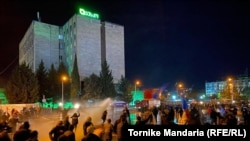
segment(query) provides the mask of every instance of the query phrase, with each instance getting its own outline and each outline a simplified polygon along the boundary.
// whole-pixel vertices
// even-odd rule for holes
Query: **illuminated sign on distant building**
[[[93,13],[89,11],[87,11],[82,8],[80,8],[79,11],[80,14],[86,16],[93,18],[99,19],[99,14]]]

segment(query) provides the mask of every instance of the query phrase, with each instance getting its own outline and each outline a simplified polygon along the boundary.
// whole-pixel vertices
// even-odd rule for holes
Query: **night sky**
[[[122,25],[124,26],[125,34],[125,56],[126,78],[133,82],[139,79],[143,87],[160,87],[166,84],[169,88],[174,86],[177,82],[183,82],[186,86],[201,89],[205,89],[205,82],[222,81],[229,76],[234,76],[243,75],[250,66],[250,53],[249,49],[250,45],[250,4],[247,0],[237,1],[227,1],[185,0],[181,1],[177,0],[87,0],[22,0],[12,0],[1,0],[0,5],[0,31],[1,35],[0,46],[1,51],[0,68],[0,78],[8,75],[11,71],[14,65],[18,63],[18,45],[30,24],[32,20],[37,20],[36,15],[39,10],[42,22],[58,25],[63,25],[73,14],[77,12],[78,5],[100,15],[102,20]]]

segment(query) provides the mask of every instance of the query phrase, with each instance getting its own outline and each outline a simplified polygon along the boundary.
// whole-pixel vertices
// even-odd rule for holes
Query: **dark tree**
[[[44,63],[42,60],[41,63],[40,63],[38,68],[36,72],[36,76],[38,80],[39,86],[39,101],[42,100],[44,94],[45,98],[48,96],[49,89],[48,85],[49,87],[48,82],[48,73],[46,69],[45,68]]]
[[[100,92],[101,94],[100,79],[96,74],[93,74],[88,77],[84,79],[84,92],[83,99],[97,99],[101,97]]]
[[[113,78],[112,73],[109,68],[109,64],[108,66],[107,61],[104,61],[102,64],[102,68],[100,74],[100,79],[101,93],[101,97],[104,98],[110,97],[113,98],[116,96],[116,92],[115,87],[113,82]]]
[[[38,81],[35,75],[29,67],[24,63],[15,68],[11,74],[9,81],[7,82],[6,93],[7,98],[10,104],[33,103],[34,103],[38,101],[39,97],[39,86]]]
[[[232,96],[234,100],[238,100],[239,98],[239,92],[237,90],[236,86],[234,85],[227,84],[224,88],[220,93],[220,99],[225,100],[231,100]]]
[[[51,98],[51,99],[55,100],[59,99],[59,95],[60,91],[58,83],[59,83],[58,80],[57,71],[54,66],[53,64],[52,64],[48,72],[48,93],[47,98]]]
[[[67,68],[66,67],[64,63],[62,62],[60,62],[57,72],[58,72],[58,77],[59,79],[57,80],[61,80],[61,78],[63,75],[67,75],[68,76]]]
[[[74,63],[72,72],[71,77],[71,83],[70,87],[71,86],[70,90],[71,92],[70,91],[71,100],[75,101],[77,99],[80,92],[80,79],[77,62],[77,56],[75,55]]]
[[[121,78],[118,84],[119,95],[119,99],[124,100],[122,101],[130,102],[132,99],[132,94],[131,92],[133,88],[133,85],[123,76],[121,76]]]

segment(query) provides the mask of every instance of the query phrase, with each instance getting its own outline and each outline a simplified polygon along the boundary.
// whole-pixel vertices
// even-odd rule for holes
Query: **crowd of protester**
[[[249,105],[243,104],[239,107],[232,105],[212,105],[210,104],[201,106],[196,104],[191,104],[188,109],[183,109],[181,105],[162,105],[158,107],[154,106],[152,107],[144,108],[144,110],[137,111],[136,117],[136,121],[133,126],[156,125],[178,125],[185,116],[185,121],[181,124],[188,125],[249,125],[250,119]],[[108,115],[107,110],[104,110],[100,119],[103,121],[99,124],[93,123],[91,116],[85,115],[87,117],[80,129],[78,129],[78,119],[81,118],[80,114],[81,113],[77,112],[70,116],[66,113],[62,120],[58,120],[57,124],[51,128],[48,132],[49,139],[52,141],[76,141],[76,130],[82,130],[83,136],[80,141],[123,141],[123,137],[122,130],[124,126],[133,124],[130,118],[130,111],[126,105],[121,113],[119,118],[112,121],[112,119],[106,116]],[[27,119],[28,118],[37,117],[36,112],[29,110],[29,114],[25,112],[26,109],[20,112],[13,109],[9,112],[0,112],[0,141],[38,141],[38,131],[30,129],[30,124]],[[243,119],[241,123],[238,119],[239,115]],[[202,111],[206,108],[206,112]],[[206,120],[207,117],[210,120]],[[20,126],[17,126],[18,122]]]

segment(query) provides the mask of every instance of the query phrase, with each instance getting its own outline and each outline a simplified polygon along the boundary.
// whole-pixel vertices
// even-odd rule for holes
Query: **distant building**
[[[228,84],[228,81],[217,81],[215,82],[206,82],[205,85],[205,92],[207,96],[214,95],[218,95],[221,91],[225,89]],[[248,77],[239,77],[235,80],[232,80],[232,83],[239,93],[246,87],[250,87],[250,78]]]
[[[56,69],[62,60],[68,69],[70,75],[73,68],[74,59],[76,55],[78,62],[79,73],[81,80],[89,76],[93,73],[99,75],[101,68],[101,64],[106,60],[112,73],[114,79],[114,83],[118,82],[122,75],[125,77],[125,63],[124,40],[124,27],[120,25],[115,24],[101,21],[98,14],[92,13],[83,9],[80,9],[79,14],[74,15],[62,26],[53,25],[41,22],[42,21],[32,21],[32,22],[21,41],[19,44],[19,64],[25,63],[29,65],[34,72],[38,69],[39,64],[43,61],[46,69],[50,69],[50,68],[53,63]]]
[[[207,96],[212,95],[216,95],[224,89],[226,84],[226,81],[219,81],[215,82],[206,82],[205,85],[205,91],[206,95],[209,95]]]

